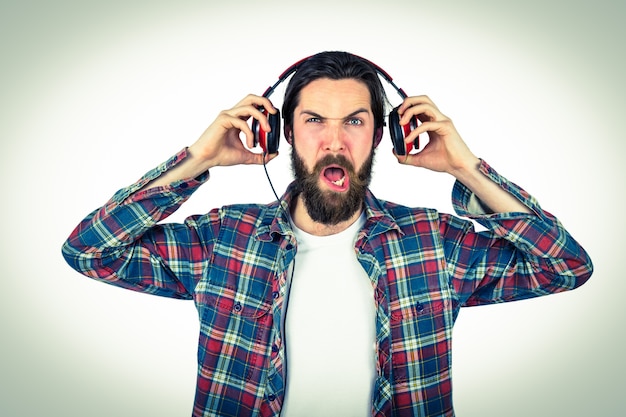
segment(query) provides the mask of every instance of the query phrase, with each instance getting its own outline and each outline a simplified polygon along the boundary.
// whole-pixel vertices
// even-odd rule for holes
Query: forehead
[[[367,108],[371,113],[371,99],[369,91],[365,83],[355,79],[345,79],[335,80],[326,78],[322,78],[313,81],[302,88],[298,107],[300,111],[305,110],[315,111],[320,113],[329,117],[342,117],[346,110],[352,111],[358,108]]]

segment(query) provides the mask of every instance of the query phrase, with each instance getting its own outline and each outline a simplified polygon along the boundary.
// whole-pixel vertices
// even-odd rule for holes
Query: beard
[[[316,163],[311,173],[307,170],[302,159],[298,155],[294,140],[291,153],[292,169],[295,179],[295,192],[301,195],[306,209],[310,217],[316,222],[328,225],[336,225],[351,218],[355,213],[363,208],[366,192],[371,180],[374,153],[374,149],[357,173],[352,164],[342,155],[328,155]],[[320,173],[332,163],[343,168],[345,174],[349,179],[349,189],[344,192],[337,192],[330,190],[321,190],[319,183]]]

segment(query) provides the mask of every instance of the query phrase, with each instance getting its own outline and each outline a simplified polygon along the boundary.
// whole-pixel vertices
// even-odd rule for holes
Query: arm
[[[430,140],[421,152],[398,158],[399,162],[451,174],[457,179],[453,194],[453,203],[458,214],[475,220],[488,228],[489,232],[475,233],[471,224],[445,215],[441,223],[441,232],[452,283],[464,306],[527,298],[576,288],[586,282],[594,269],[589,256],[553,215],[544,211],[528,193],[499,175],[488,165],[474,156],[461,138],[449,118],[442,114],[427,96],[407,98],[399,110],[402,123],[407,123],[414,114],[423,123],[405,139],[410,143],[419,134],[428,132]]]
[[[162,164],[146,173],[143,177],[133,184],[118,191],[105,205],[91,213],[77,225],[63,245],[62,251],[66,261],[75,270],[91,278],[127,289],[175,298],[189,299],[195,285],[193,275],[189,273],[201,260],[201,255],[208,247],[210,240],[209,232],[212,228],[196,227],[197,221],[191,219],[184,225],[170,224],[157,227],[158,222],[166,218],[188,199],[195,190],[209,178],[207,173],[194,179],[176,181],[164,187],[141,190],[150,182],[173,169],[188,157],[184,150]],[[203,221],[210,224],[209,219],[215,216],[206,216]],[[204,230],[203,237],[198,230]]]
[[[263,115],[256,109],[257,105],[269,106],[267,99],[254,96],[249,96],[232,109],[221,113],[215,121],[192,146],[150,171],[134,184],[118,191],[109,202],[89,215],[76,227],[63,246],[63,255],[72,268],[92,278],[129,289],[177,298],[191,298],[197,277],[210,257],[211,243],[218,230],[219,222],[217,210],[205,216],[190,217],[184,225],[170,224],[156,224],[168,217],[202,184],[208,179],[208,169],[212,166],[262,162],[261,156],[246,149],[239,138],[240,131],[246,135],[248,146],[252,141],[252,135],[246,121],[250,117],[260,117],[261,126],[268,125]]]
[[[500,188],[528,207],[531,212],[486,213],[473,203],[476,195],[467,187],[457,180],[453,190],[453,206],[459,215],[473,219],[489,230],[477,233],[473,230],[473,223],[443,214],[440,226],[451,282],[463,305],[468,306],[525,299],[574,289],[585,283],[593,273],[593,266],[588,254],[553,215],[542,209],[536,200],[520,187],[501,176],[483,160],[479,168],[480,172]]]

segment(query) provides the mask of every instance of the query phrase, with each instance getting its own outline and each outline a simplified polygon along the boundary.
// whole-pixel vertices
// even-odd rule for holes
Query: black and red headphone
[[[394,150],[397,155],[406,155],[414,148],[419,148],[419,136],[411,143],[405,143],[405,139],[414,129],[418,127],[419,122],[416,116],[412,117],[409,123],[403,126],[399,124],[400,117],[396,106],[390,113],[388,117],[388,123]],[[266,132],[260,127],[260,123],[254,118],[252,125],[255,146],[260,145],[265,154],[275,154],[278,150],[280,137],[281,119],[279,110],[276,114],[271,114],[263,108],[259,109],[266,115],[269,124],[271,128],[271,132]],[[269,98],[276,88],[292,74],[297,71],[301,64],[308,60],[310,56],[297,62],[289,67],[279,76],[278,80],[263,93],[263,97]],[[379,66],[366,59],[360,58],[372,65],[380,76],[390,84],[403,100],[407,98],[407,94],[393,82],[392,77]],[[382,128],[375,133],[374,146],[378,145],[382,137]]]

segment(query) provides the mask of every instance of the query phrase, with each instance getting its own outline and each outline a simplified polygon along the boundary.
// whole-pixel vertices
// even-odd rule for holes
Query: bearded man
[[[403,138],[407,144],[426,132],[430,142],[418,152],[396,155],[399,163],[454,175],[453,203],[458,215],[479,220],[488,230],[477,234],[468,220],[426,208],[411,208],[377,199],[369,189],[374,153],[382,137],[386,99],[377,68],[365,59],[343,52],[322,52],[299,63],[284,95],[284,134],[291,147],[294,181],[279,200],[270,204],[232,205],[188,218],[183,225],[161,222],[206,181],[211,167],[268,163],[278,155],[252,152],[256,137],[248,123],[252,117],[266,133],[271,131],[270,117],[278,112],[267,96],[248,95],[233,108],[223,111],[196,142],[115,195],[106,205],[87,216],[74,230],[62,248],[67,262],[80,273],[113,285],[157,295],[194,300],[201,318],[194,416],[453,416],[451,377],[451,329],[462,307],[517,300],[570,290],[584,284],[593,271],[588,255],[553,215],[543,210],[526,191],[504,178],[470,151],[450,121],[427,96],[406,97],[397,110],[401,127],[417,118],[422,122]]]

